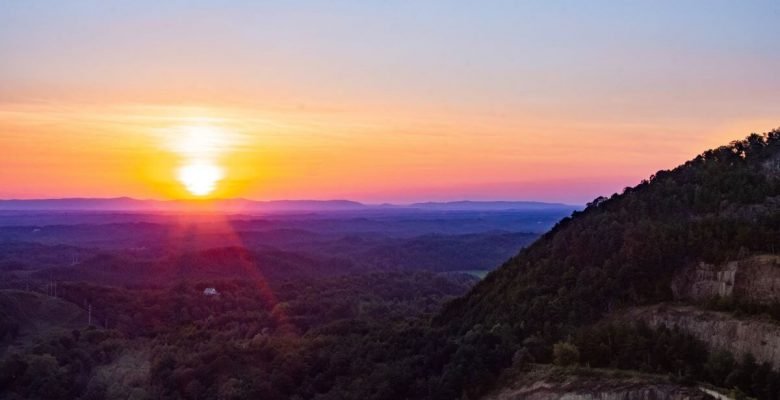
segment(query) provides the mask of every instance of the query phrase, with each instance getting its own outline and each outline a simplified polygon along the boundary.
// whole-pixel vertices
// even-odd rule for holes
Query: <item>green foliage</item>
[[[580,359],[580,353],[576,345],[566,342],[559,342],[553,345],[553,359],[555,365],[565,367],[578,365]]]
[[[697,379],[701,378],[701,374],[689,368],[690,365],[702,366],[707,358],[707,351],[705,346],[693,337],[678,330],[671,330],[666,328],[652,329],[642,323],[628,324],[609,323],[598,324],[578,330],[574,342],[580,350],[582,362],[593,367],[604,368],[636,370],[644,372],[660,374],[670,373],[678,377]]]
[[[125,339],[119,332],[88,329],[78,334],[89,338],[89,340],[73,340],[74,334],[56,336],[35,345],[25,354],[12,354],[0,360],[0,393],[13,393],[23,398],[36,399],[52,399],[75,398],[86,391],[91,371],[94,367],[111,362],[119,352],[119,344]]]
[[[721,387],[732,389],[741,394],[761,399],[778,399],[779,391],[780,372],[773,371],[769,363],[758,364],[753,356],[748,353],[738,361],[730,352],[719,350],[709,352],[701,341],[679,330],[662,327],[653,329],[642,323],[601,323],[579,330],[573,343],[580,349],[581,363],[592,367],[639,371],[656,374],[667,374],[675,381],[686,384],[703,381]]]
[[[725,261],[755,253],[772,253],[780,236],[780,214],[776,199],[780,197],[780,130],[761,135],[755,135],[705,153],[671,171],[661,171],[634,188],[627,188],[620,194],[595,200],[583,211],[574,213],[475,286],[469,294],[448,304],[434,322],[458,337],[474,326],[502,324],[511,332],[511,348],[520,349],[527,338],[538,338],[549,350],[554,343],[575,333],[580,327],[592,324],[616,308],[671,300],[670,282],[675,271],[692,263]],[[678,372],[674,365],[666,365],[660,370]]]
[[[150,354],[148,380],[139,390],[154,398],[173,399],[261,398],[266,399],[312,398],[359,399],[422,398],[435,392],[446,398],[440,381],[419,378],[450,363],[462,366],[465,372],[453,377],[469,384],[481,385],[479,373],[489,377],[507,363],[500,329],[477,329],[457,347],[442,334],[431,330],[427,320],[445,301],[466,292],[476,278],[460,274],[408,273],[373,273],[330,278],[280,282],[272,286],[252,281],[216,281],[179,284],[169,288],[127,289],[80,284],[62,284],[63,291],[71,301],[93,303],[93,317],[102,323],[107,319],[112,330],[98,329],[76,330],[54,338],[23,354],[4,358],[0,367],[0,388],[27,398],[44,398],[49,391],[57,398],[105,399],[111,395],[106,383],[91,379],[96,366],[114,363],[119,353],[143,344],[145,353]],[[221,294],[217,297],[203,296],[204,287],[216,287]],[[490,363],[475,371],[472,360]],[[24,372],[34,368],[35,375]],[[48,354],[55,358],[40,358]]]

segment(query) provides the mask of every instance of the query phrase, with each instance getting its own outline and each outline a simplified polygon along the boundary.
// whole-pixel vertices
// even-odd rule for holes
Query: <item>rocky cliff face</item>
[[[508,390],[485,400],[681,400],[716,399],[700,390],[670,385],[639,385],[632,387],[614,389],[594,390],[589,389],[569,390],[544,383],[540,383],[531,387],[514,390]]]
[[[715,265],[704,263],[686,268],[675,276],[672,283],[672,290],[676,299],[681,300],[706,300],[715,297],[725,297],[733,295],[735,277],[738,267],[737,262],[731,262],[724,265]]]
[[[684,269],[673,278],[672,285],[672,290],[676,298],[680,300],[687,300],[702,301],[717,297],[733,297],[743,302],[765,304],[780,302],[780,256],[770,255],[763,255],[717,265],[702,263]]]
[[[551,371],[545,371],[539,376],[538,371],[531,372],[529,376],[518,378],[511,387],[506,387],[500,391],[486,396],[482,400],[699,400],[710,399],[729,400],[729,398],[711,389],[683,386],[671,383],[659,377],[637,376],[614,376],[603,370],[587,370],[588,376],[580,376],[577,372],[559,371],[564,377],[549,376]]]
[[[755,318],[737,319],[726,313],[702,310],[689,306],[678,306],[657,305],[647,307],[632,309],[620,317],[633,321],[645,321],[649,326],[656,327],[665,326],[671,329],[676,328],[689,333],[707,344],[711,348],[725,350],[730,352],[739,357],[747,353],[753,354],[759,363],[768,362],[776,368],[780,368],[780,325],[773,321]]]

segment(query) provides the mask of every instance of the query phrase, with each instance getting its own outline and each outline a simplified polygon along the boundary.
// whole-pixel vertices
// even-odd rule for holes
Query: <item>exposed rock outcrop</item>
[[[729,399],[713,389],[684,386],[672,383],[662,377],[641,375],[617,374],[604,370],[590,369],[583,371],[557,371],[550,369],[541,371],[537,370],[514,379],[512,384],[504,386],[502,390],[484,397],[482,400],[673,400]]]
[[[665,326],[669,328],[677,328],[692,335],[707,344],[711,348],[729,351],[738,357],[750,352],[759,363],[768,362],[776,369],[780,368],[780,325],[773,321],[755,318],[738,319],[727,313],[702,310],[691,306],[680,306],[657,305],[646,307],[630,309],[619,317],[632,321],[643,321],[653,327]]]
[[[780,256],[770,255],[761,255],[738,261],[734,261],[718,265],[702,263],[684,269],[673,278],[672,285],[672,290],[677,300],[686,300],[703,301],[716,297],[733,297],[742,302],[762,304],[768,304],[780,302]]]
[[[668,384],[641,384],[611,387],[595,388],[573,388],[541,382],[534,385],[513,390],[505,390],[493,397],[489,397],[485,400],[681,400],[716,399],[703,391],[697,389]]]

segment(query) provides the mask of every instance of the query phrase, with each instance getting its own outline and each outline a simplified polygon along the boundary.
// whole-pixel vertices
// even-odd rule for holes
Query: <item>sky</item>
[[[659,170],[671,168],[709,148],[780,126],[780,8],[778,1],[268,1],[0,1],[0,198],[104,197],[129,196],[140,198],[239,197],[262,200],[347,198],[371,203],[434,200],[533,200],[581,203],[635,184]]]

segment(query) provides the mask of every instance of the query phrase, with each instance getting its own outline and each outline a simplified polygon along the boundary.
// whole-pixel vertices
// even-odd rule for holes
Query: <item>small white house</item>
[[[210,288],[205,288],[203,292],[203,295],[208,296],[215,296],[219,295],[218,291],[214,288],[208,287]]]

